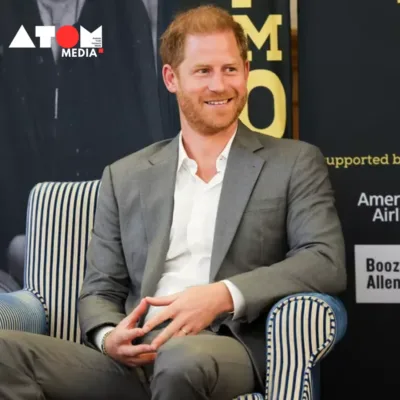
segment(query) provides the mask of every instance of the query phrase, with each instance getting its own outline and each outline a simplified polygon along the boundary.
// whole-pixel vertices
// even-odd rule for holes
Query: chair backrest
[[[24,288],[32,292],[42,301],[48,316],[48,332],[50,336],[81,343],[81,335],[78,322],[77,307],[77,301],[83,280],[86,267],[86,252],[93,226],[96,204],[100,180],[84,182],[47,182],[37,184],[30,193],[27,212],[26,249]]]

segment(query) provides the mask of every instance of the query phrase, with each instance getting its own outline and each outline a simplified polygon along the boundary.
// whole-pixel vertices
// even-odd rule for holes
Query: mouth
[[[205,101],[206,104],[212,106],[223,106],[229,103],[234,99],[232,98],[227,98],[229,99],[217,100],[209,101]]]

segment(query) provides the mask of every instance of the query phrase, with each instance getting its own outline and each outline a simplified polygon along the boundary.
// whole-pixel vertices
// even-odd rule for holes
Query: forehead
[[[186,37],[184,51],[184,62],[195,63],[199,62],[204,63],[218,62],[218,60],[222,60],[229,58],[232,60],[223,62],[233,62],[240,58],[240,51],[235,37],[233,31],[227,31],[225,32],[218,32],[210,34],[197,34],[195,35],[191,34]]]

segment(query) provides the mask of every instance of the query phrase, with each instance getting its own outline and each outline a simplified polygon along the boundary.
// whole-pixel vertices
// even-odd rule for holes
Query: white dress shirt
[[[209,284],[211,256],[212,251],[217,211],[228,157],[234,136],[230,140],[217,159],[216,164],[217,174],[207,183],[197,176],[197,163],[189,158],[184,148],[181,135],[180,134],[178,160],[174,199],[174,207],[172,224],[170,232],[170,243],[166,258],[164,272],[159,282],[154,297],[171,295],[193,286]],[[243,315],[245,303],[242,294],[236,286],[228,280],[223,280],[232,297],[234,308],[233,319],[239,318]],[[95,335],[96,346],[100,347],[103,335],[111,329],[111,327],[103,327]],[[166,307],[155,307],[151,306],[145,318],[145,322]]]

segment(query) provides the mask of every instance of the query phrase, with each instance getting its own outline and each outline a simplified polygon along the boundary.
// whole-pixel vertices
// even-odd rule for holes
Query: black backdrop
[[[342,296],[349,313],[349,328],[344,340],[322,365],[322,387],[324,400],[397,398],[400,387],[398,372],[400,324],[400,289],[366,289],[365,283],[356,279],[366,275],[365,262],[355,260],[355,246],[366,245],[368,253],[377,259],[385,259],[388,250],[380,245],[392,244],[392,261],[400,261],[400,237],[399,220],[384,221],[372,218],[378,207],[359,206],[362,193],[369,197],[400,194],[399,178],[400,169],[393,154],[400,154],[399,128],[400,124],[399,100],[400,86],[400,4],[395,0],[301,0],[299,6],[299,71],[300,139],[319,145],[327,158],[336,195],[338,208],[343,225],[347,246],[348,278],[348,291]],[[398,212],[398,207],[389,203],[386,210]],[[398,272],[391,276],[400,276]]]

